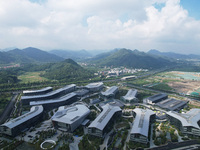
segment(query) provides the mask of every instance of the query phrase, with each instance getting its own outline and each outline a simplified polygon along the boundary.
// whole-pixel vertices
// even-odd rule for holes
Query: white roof
[[[89,128],[96,128],[100,130],[103,130],[104,128],[110,120],[115,113],[119,111],[122,111],[120,107],[116,106],[110,106],[109,104],[105,104],[107,105],[102,106],[103,110],[98,116],[89,126]]]
[[[30,112],[27,113],[12,120],[10,120],[10,121],[3,124],[0,126],[7,126],[8,128],[12,128],[17,126],[25,122],[26,121],[27,121],[36,116],[42,113],[43,111],[43,106],[39,105],[41,106],[35,106],[31,107]]]
[[[181,121],[183,127],[184,126],[190,126],[200,129],[200,125],[199,127],[198,122],[200,119],[200,109],[191,109],[191,110],[184,114],[182,114],[172,111],[167,112],[167,115],[169,115]]]
[[[156,114],[151,110],[147,109],[143,109],[137,108],[133,110],[136,114],[136,117],[135,117],[131,131],[131,134],[140,134],[145,136],[148,137],[149,125],[151,115],[152,115]]]
[[[99,87],[103,85],[103,82],[99,82],[95,83],[91,83],[85,86],[87,88],[94,88]]]
[[[52,89],[52,87],[47,87],[37,90],[27,90],[23,91],[24,94],[29,93],[33,93],[44,92],[44,91]]]
[[[54,121],[61,122],[67,124],[71,124],[76,121],[83,116],[85,116],[85,115],[90,113],[90,111],[85,105],[81,104],[77,104],[77,105],[69,107],[63,106],[59,107],[58,111],[53,115],[51,119]]]
[[[111,87],[104,92],[101,92],[102,95],[107,96],[114,94],[118,89],[118,87],[117,86],[113,86]]]
[[[135,89],[136,90],[130,89],[125,96],[122,97],[127,100],[131,100],[135,98],[136,98],[137,92],[139,92]]]
[[[73,92],[72,93],[66,94],[66,95],[56,99],[45,100],[39,101],[31,101],[30,104],[31,106],[36,105],[41,105],[45,104],[56,103],[64,101],[66,101],[71,98],[77,95]]]
[[[126,76],[121,78],[123,80],[125,80],[131,78],[136,78],[138,76]]]
[[[46,94],[31,96],[22,96],[21,99],[29,99],[42,98],[54,95],[60,92],[68,89],[77,86],[74,84],[70,84],[72,85],[68,85],[62,88],[60,88],[54,91],[50,92]]]

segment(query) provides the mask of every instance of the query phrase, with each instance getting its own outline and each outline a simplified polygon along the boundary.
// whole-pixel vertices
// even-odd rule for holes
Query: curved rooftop
[[[57,103],[61,102],[66,101],[71,98],[77,95],[73,92],[68,94],[67,94],[64,96],[54,99],[45,100],[37,101],[31,101],[30,104],[31,106],[36,105],[41,105],[53,103]]]
[[[40,114],[43,112],[43,106],[39,105],[41,106],[35,106],[31,107],[30,112],[27,113],[12,120],[10,120],[10,121],[3,124],[0,126],[7,126],[8,128],[12,128],[21,124]]]
[[[46,94],[41,95],[29,96],[22,96],[21,98],[22,100],[29,99],[37,99],[41,98],[39,99],[47,98],[54,95],[66,90],[67,90],[76,86],[75,84],[70,84],[72,85],[68,85],[62,88],[60,88],[54,91],[50,92]]]
[[[105,104],[107,105],[102,106],[103,110],[98,116],[89,126],[89,128],[93,128],[92,127],[96,128],[100,130],[103,130],[104,128],[110,120],[115,113],[119,111],[122,111],[120,107],[116,106],[110,106],[109,104]]]
[[[139,92],[135,89],[136,90],[130,89],[125,96],[122,97],[127,100],[131,100],[135,98],[136,98],[137,92]]]
[[[95,83],[91,83],[85,86],[87,88],[94,88],[99,87],[103,85],[103,82],[99,82]]]
[[[23,94],[39,94],[49,90],[53,90],[53,88],[51,87],[47,87],[37,90],[27,90],[23,91]]]
[[[179,113],[172,111],[167,112],[167,115],[169,115],[179,120],[182,124],[182,126],[191,126],[195,128],[200,129],[200,126],[198,125],[198,121],[200,121],[200,109],[191,109],[191,110],[184,114]]]
[[[134,120],[132,128],[130,133],[133,134],[140,134],[145,136],[148,137],[148,133],[150,120],[151,115],[152,115],[156,114],[151,110],[147,109],[143,109],[137,108],[133,110],[136,114],[136,116]]]
[[[113,86],[111,87],[104,92],[101,92],[102,95],[107,96],[115,94],[116,90],[118,90],[118,87],[117,86]]]
[[[63,106],[59,107],[58,111],[53,115],[51,119],[54,121],[60,122],[68,124],[72,124],[74,122],[78,119],[85,115],[90,113],[90,111],[85,105],[81,104],[76,104],[78,105],[70,106],[71,107]]]

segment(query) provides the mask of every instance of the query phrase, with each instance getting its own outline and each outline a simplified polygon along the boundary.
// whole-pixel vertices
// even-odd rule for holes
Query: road
[[[19,94],[14,94],[13,96],[5,108],[3,112],[0,117],[0,124],[4,123],[10,116],[11,113],[14,107],[16,99],[18,95]]]

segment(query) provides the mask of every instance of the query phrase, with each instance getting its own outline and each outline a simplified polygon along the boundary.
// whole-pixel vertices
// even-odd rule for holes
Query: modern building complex
[[[66,106],[59,107],[58,111],[55,113],[51,119],[53,124],[55,128],[65,131],[73,132],[85,119],[90,113],[90,111],[85,105],[81,104],[76,104],[76,105],[68,107]]]
[[[130,89],[125,96],[122,96],[122,100],[123,100],[130,103],[132,102],[136,102],[139,100],[136,98],[137,94],[138,91],[135,89],[136,90]]]
[[[0,126],[0,132],[7,135],[11,136],[15,136],[19,134],[26,129],[31,127],[32,126],[33,126],[41,120],[43,115],[43,107],[41,106],[35,106],[31,107],[31,108],[30,112],[27,113],[10,121],[5,123]]]
[[[154,105],[154,104],[159,102],[168,98],[168,95],[166,94],[159,93],[161,94],[158,94],[151,96],[146,99],[146,103],[149,104]]]
[[[137,108],[133,110],[133,114],[135,117],[132,128],[130,134],[130,140],[133,141],[146,144],[149,142],[148,137],[149,133],[149,129],[151,124],[155,119],[155,114],[152,110],[146,109],[147,110],[143,109]]]
[[[200,109],[192,109],[186,113],[182,114],[172,111],[167,112],[167,116],[171,124],[175,125],[183,134],[188,135],[194,136],[196,137],[200,137]]]
[[[166,110],[171,111],[179,110],[183,108],[187,105],[188,101],[177,100],[172,98],[171,99],[167,99],[160,102],[155,105],[161,108]]]
[[[76,85],[74,84],[70,84],[72,85],[68,85],[64,87],[51,92],[46,94],[41,95],[29,96],[22,96],[21,99],[23,105],[29,105],[30,102],[33,101],[47,100],[57,98],[65,95],[71,92],[75,91],[76,87]]]
[[[89,90],[85,89],[81,89],[74,92],[75,94],[76,92],[77,97],[82,97],[88,94],[89,92]]]
[[[39,95],[45,94],[50,92],[54,90],[53,89],[52,87],[48,87],[38,90],[29,90],[23,91],[24,96],[28,96]]]
[[[103,89],[104,85],[103,87],[103,82],[99,82],[97,83],[91,83],[85,86],[84,88],[88,89],[90,92],[97,92]]]
[[[102,98],[114,98],[116,93],[118,92],[118,87],[117,86],[113,86],[111,87],[104,92],[100,92],[102,93],[100,94]]]
[[[108,129],[113,127],[111,125],[114,120],[120,116],[121,116],[122,111],[120,107],[116,106],[114,107],[107,104],[107,105],[102,106],[103,110],[95,120],[89,125],[88,130],[88,134],[100,137],[104,137],[106,135],[104,134],[108,132],[112,129]]]
[[[38,105],[42,105],[46,111],[47,110],[48,110],[56,108],[64,105],[68,105],[73,103],[77,101],[77,96],[76,94],[72,92],[73,93],[70,93],[62,97],[55,99],[46,100],[40,101],[31,101],[30,104],[32,106]]]

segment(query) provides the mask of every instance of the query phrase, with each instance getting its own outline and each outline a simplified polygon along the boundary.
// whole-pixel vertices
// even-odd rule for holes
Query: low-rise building
[[[97,92],[103,89],[104,85],[103,87],[103,82],[98,82],[96,83],[91,83],[85,86],[84,88],[88,89],[90,92]]]
[[[32,101],[36,101],[47,100],[57,98],[65,95],[71,92],[75,91],[76,87],[76,85],[74,84],[70,84],[72,85],[68,85],[64,87],[48,93],[46,94],[41,95],[27,96],[22,96],[21,99],[23,105],[30,105],[28,104]]]
[[[100,92],[102,93],[100,94],[102,98],[114,98],[116,94],[118,91],[118,87],[117,86],[113,86],[111,87],[104,92]]]
[[[68,105],[73,103],[77,101],[77,96],[76,94],[72,92],[73,93],[66,94],[65,96],[55,99],[46,100],[40,101],[31,101],[30,104],[32,106],[38,105],[42,105],[46,111],[47,110],[48,110],[60,107],[61,106]]]
[[[23,95],[26,96],[40,95],[48,93],[54,90],[53,89],[52,87],[45,87],[45,88],[37,90],[27,90],[23,91]]]
[[[154,105],[154,104],[159,102],[168,98],[168,95],[166,94],[161,93],[159,94],[158,94],[151,96],[147,98],[146,99],[146,103],[149,104]]]
[[[188,101],[179,100],[171,98],[169,99],[167,99],[162,101],[158,103],[156,103],[156,107],[157,106],[168,111],[177,111],[183,108],[187,105]]]
[[[63,106],[59,107],[58,111],[53,115],[51,119],[53,124],[56,129],[59,129],[64,131],[73,132],[78,126],[82,124],[82,123],[85,119],[90,113],[90,111],[85,105],[81,104],[77,104],[73,106]]]
[[[18,135],[22,132],[28,128],[32,127],[33,126],[40,121],[41,121],[43,114],[43,107],[41,106],[35,106],[31,107],[31,108],[30,112],[27,113],[10,121],[5,123],[0,126],[0,132],[3,134],[10,135],[8,136],[13,136],[13,137]]]
[[[103,110],[93,122],[89,125],[88,130],[88,134],[93,135],[99,137],[104,137],[106,133],[110,131],[112,128],[112,126],[111,125],[114,120],[120,116],[121,116],[122,112],[121,108],[117,106],[114,106],[114,107],[107,104],[107,105],[102,106]]]
[[[133,110],[133,114],[135,118],[133,124],[130,134],[130,141],[133,141],[146,144],[149,142],[148,138],[150,126],[153,121],[155,120],[155,116],[156,116],[154,112],[153,111],[148,109],[143,109],[137,108]]]
[[[138,99],[136,98],[137,94],[138,91],[135,89],[136,90],[130,89],[125,96],[122,96],[122,100],[123,100],[130,103],[134,102],[138,102]]]
[[[169,120],[171,124],[176,126],[183,134],[197,137],[200,137],[200,109],[192,109],[186,113],[177,113],[179,112],[170,111],[166,113]]]

